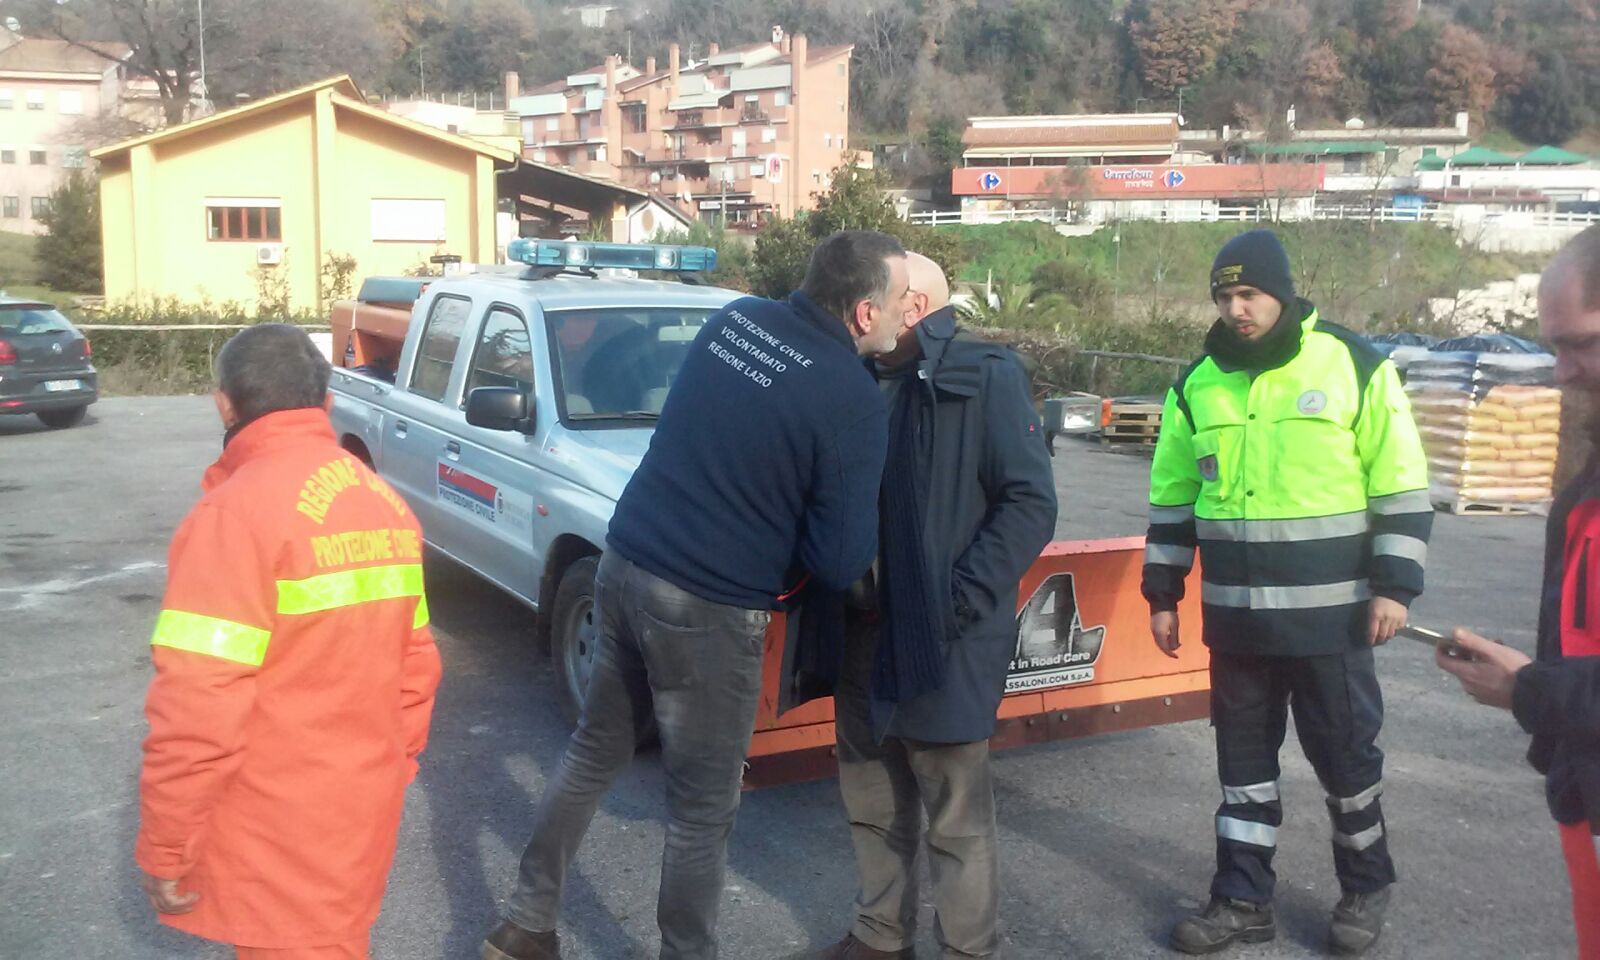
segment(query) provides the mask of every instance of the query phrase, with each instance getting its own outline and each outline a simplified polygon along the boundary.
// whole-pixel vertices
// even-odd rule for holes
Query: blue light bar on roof
[[[677,272],[709,272],[716,267],[716,250],[703,246],[606,243],[519,238],[511,241],[507,248],[507,259],[533,266],[592,269],[615,268]]]

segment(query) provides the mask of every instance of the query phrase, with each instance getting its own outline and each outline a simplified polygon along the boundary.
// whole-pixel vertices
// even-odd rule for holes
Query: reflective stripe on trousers
[[[1219,838],[1265,847],[1276,847],[1277,834],[1278,828],[1271,825],[1233,817],[1218,815],[1216,819],[1216,833]]]

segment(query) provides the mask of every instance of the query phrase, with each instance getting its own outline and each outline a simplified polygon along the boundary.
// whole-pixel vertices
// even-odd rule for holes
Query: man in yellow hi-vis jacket
[[[1302,747],[1325,789],[1333,830],[1333,859],[1343,894],[1331,917],[1329,946],[1336,954],[1361,954],[1378,938],[1394,876],[1381,808],[1382,754],[1375,743],[1384,713],[1371,647],[1390,639],[1421,589],[1431,518],[1425,455],[1395,368],[1358,335],[1320,319],[1315,306],[1295,295],[1288,257],[1274,233],[1254,229],[1227,242],[1213,264],[1210,292],[1221,316],[1206,338],[1204,355],[1184,372],[1167,396],[1153,467],[1143,589],[1152,611],[1152,633],[1160,649],[1174,656],[1178,645],[1177,605],[1198,548],[1202,561],[1203,640],[1211,651],[1212,712],[1223,800],[1216,814],[1217,866],[1208,906],[1173,929],[1172,947],[1187,953],[1210,953],[1236,941],[1263,942],[1274,937],[1272,860],[1281,819],[1278,755],[1292,708]]]

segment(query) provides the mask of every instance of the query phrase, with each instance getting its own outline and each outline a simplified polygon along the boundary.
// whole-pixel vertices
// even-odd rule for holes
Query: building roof
[[[1340,156],[1382,154],[1388,149],[1386,143],[1382,141],[1297,141],[1286,143],[1270,143],[1252,142],[1246,144],[1246,152],[1255,155],[1282,156]]]
[[[281,93],[197,120],[173,126],[95,150],[91,155],[97,160],[125,153],[138,146],[158,142],[169,142],[203,130],[208,131],[298,100],[309,99],[325,91],[331,91],[336,106],[437,141],[487,156],[508,165],[516,161],[516,154],[473,138],[449,133],[369,105],[349,75],[341,75]]]
[[[646,198],[634,204],[630,209],[630,215],[637,212],[648,203],[653,202],[664,209],[685,228],[692,226],[695,221],[680,209],[675,199],[658,191],[647,191]]]
[[[565,78],[551,81],[531,89],[521,91],[521,97],[565,92],[569,85]]]
[[[625,94],[668,78],[670,75],[670,71],[659,71],[654,74],[640,76],[625,82],[619,82],[618,91]]]
[[[854,44],[823,46],[813,48],[808,46],[807,65],[835,57],[842,54],[850,53],[854,48]]]
[[[0,72],[102,74],[112,68],[114,61],[124,61],[133,52],[129,46],[119,43],[87,42],[78,44],[52,39],[25,38],[0,50]]]
[[[762,41],[731,48],[721,49],[715,54],[707,56],[707,62],[716,66],[729,66],[739,64],[744,55],[765,51],[770,51],[773,56],[778,56],[781,52],[777,46],[769,41]]]
[[[1448,158],[1448,165],[1453,167],[1474,166],[1513,166],[1517,162],[1514,158],[1482,146],[1475,146]]]
[[[969,148],[1015,147],[1075,147],[1142,145],[1156,143],[1171,144],[1177,141],[1177,118],[1119,121],[1111,117],[1085,116],[1076,117],[971,118],[962,138],[963,145]]]
[[[1518,157],[1516,162],[1525,166],[1563,166],[1585,164],[1591,158],[1551,145],[1542,145]]]

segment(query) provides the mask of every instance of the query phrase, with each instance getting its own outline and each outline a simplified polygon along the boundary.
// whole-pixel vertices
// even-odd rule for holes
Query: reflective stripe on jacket
[[[423,594],[421,531],[409,509],[386,483],[338,446],[322,409],[271,413],[240,430],[205,476],[203,498],[185,519],[171,543],[167,591],[151,642],[155,672],[146,703],[149,731],[140,783],[141,821],[135,852],[140,868],[202,895],[191,914],[161,916],[163,922],[203,937],[252,947],[291,948],[345,942],[364,933],[376,918],[395,844],[404,791],[424,745],[440,669]]]
[[[1395,368],[1358,335],[1319,319],[1314,308],[1303,302],[1299,352],[1280,367],[1260,371],[1226,370],[1208,355],[1199,359],[1168,393],[1152,470],[1144,591],[1154,610],[1175,608],[1197,548],[1201,559],[1206,644],[1228,652],[1303,655],[1329,653],[1364,639],[1367,601],[1376,594],[1408,604],[1420,593],[1432,515],[1423,448]]]

